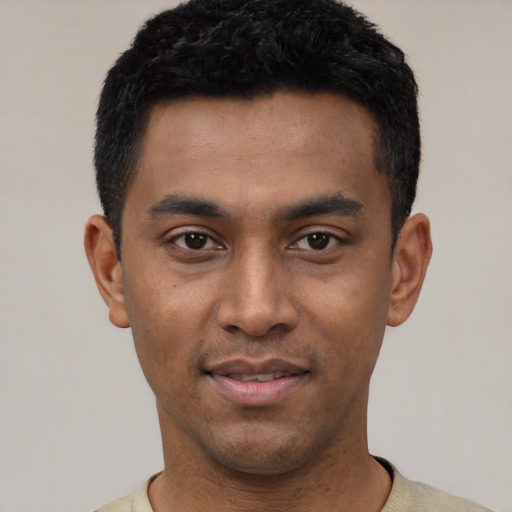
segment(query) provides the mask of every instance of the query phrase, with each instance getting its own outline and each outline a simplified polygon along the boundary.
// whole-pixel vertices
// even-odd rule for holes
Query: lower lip
[[[279,402],[288,396],[302,384],[308,375],[308,373],[303,373],[264,382],[256,381],[245,382],[232,379],[226,376],[215,374],[209,374],[210,379],[221,393],[231,401],[239,405],[247,407],[256,407],[267,406]]]

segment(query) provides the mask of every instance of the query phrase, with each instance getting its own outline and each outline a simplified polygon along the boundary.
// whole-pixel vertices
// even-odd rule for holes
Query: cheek
[[[305,308],[305,317],[315,324],[309,327],[321,333],[320,337],[326,344],[325,348],[326,360],[339,365],[344,374],[350,374],[362,367],[372,368],[378,355],[385,329],[389,297],[389,276],[378,267],[374,267],[371,273],[354,271],[334,276],[329,280],[328,286],[322,286],[322,293],[315,295],[314,300],[309,300]]]
[[[199,322],[198,301],[179,290],[178,286],[162,278],[158,280],[149,279],[146,274],[130,282],[126,283],[125,290],[126,307],[130,321],[135,347],[143,370],[150,384],[159,374],[163,374],[167,379],[170,374],[174,375],[179,369],[185,367],[184,363],[191,348],[190,338],[198,339],[197,326]]]
[[[384,325],[389,304],[390,290],[390,272],[369,272],[357,269],[349,269],[330,276],[328,280],[320,285],[314,282],[307,283],[301,295],[306,298],[307,308],[313,317],[318,321],[342,330],[349,329],[365,331],[373,329],[380,325]],[[315,293],[306,294],[306,290],[315,290]]]

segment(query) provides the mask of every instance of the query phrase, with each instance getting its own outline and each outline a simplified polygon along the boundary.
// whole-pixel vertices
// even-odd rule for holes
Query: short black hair
[[[151,107],[159,102],[194,96],[251,98],[279,91],[336,92],[349,97],[364,106],[374,117],[378,130],[374,159],[377,169],[387,175],[392,198],[391,223],[393,246],[403,224],[410,213],[415,196],[420,160],[420,135],[417,102],[417,87],[413,73],[406,62],[404,53],[381,34],[376,26],[348,5],[335,0],[190,0],[147,21],[139,30],[130,48],[121,55],[107,74],[99,101],[95,147],[95,162],[97,186],[105,217],[113,230],[117,253],[120,258],[121,224],[124,199],[130,182],[136,171],[139,148]]]

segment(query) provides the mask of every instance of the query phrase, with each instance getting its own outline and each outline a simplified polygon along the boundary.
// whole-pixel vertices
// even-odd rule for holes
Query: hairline
[[[307,96],[313,96],[323,93],[330,93],[348,99],[363,108],[373,121],[373,163],[377,173],[385,173],[390,199],[390,212],[391,250],[394,249],[402,223],[394,233],[393,216],[394,201],[392,183],[392,170],[388,168],[384,154],[383,143],[383,130],[375,114],[356,95],[346,91],[327,86],[314,89],[282,85],[278,85],[270,90],[256,90],[243,94],[211,94],[184,93],[173,96],[171,94],[150,100],[143,110],[139,123],[134,128],[134,140],[127,148],[128,152],[122,165],[126,168],[123,174],[122,193],[119,202],[119,206],[114,213],[112,220],[105,218],[113,231],[114,243],[118,260],[121,261],[122,222],[125,204],[129,189],[139,172],[139,163],[142,156],[143,145],[152,112],[157,106],[168,106],[180,101],[205,99],[218,100],[231,100],[236,99],[250,101],[272,96],[278,93],[291,94],[295,93]]]

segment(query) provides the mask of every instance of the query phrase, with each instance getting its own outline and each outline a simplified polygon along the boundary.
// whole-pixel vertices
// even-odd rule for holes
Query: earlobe
[[[124,294],[124,289],[121,266],[116,254],[112,230],[104,218],[98,214],[90,218],[86,225],[84,240],[85,251],[99,291],[109,309],[109,317],[111,322],[118,327],[125,328],[130,325],[125,305]]]
[[[394,252],[392,266],[392,284],[387,321],[388,326],[397,326],[404,322],[412,313],[420,293],[432,252],[432,244],[430,234],[430,224],[428,218],[422,214],[417,214],[407,219],[399,235]]]

